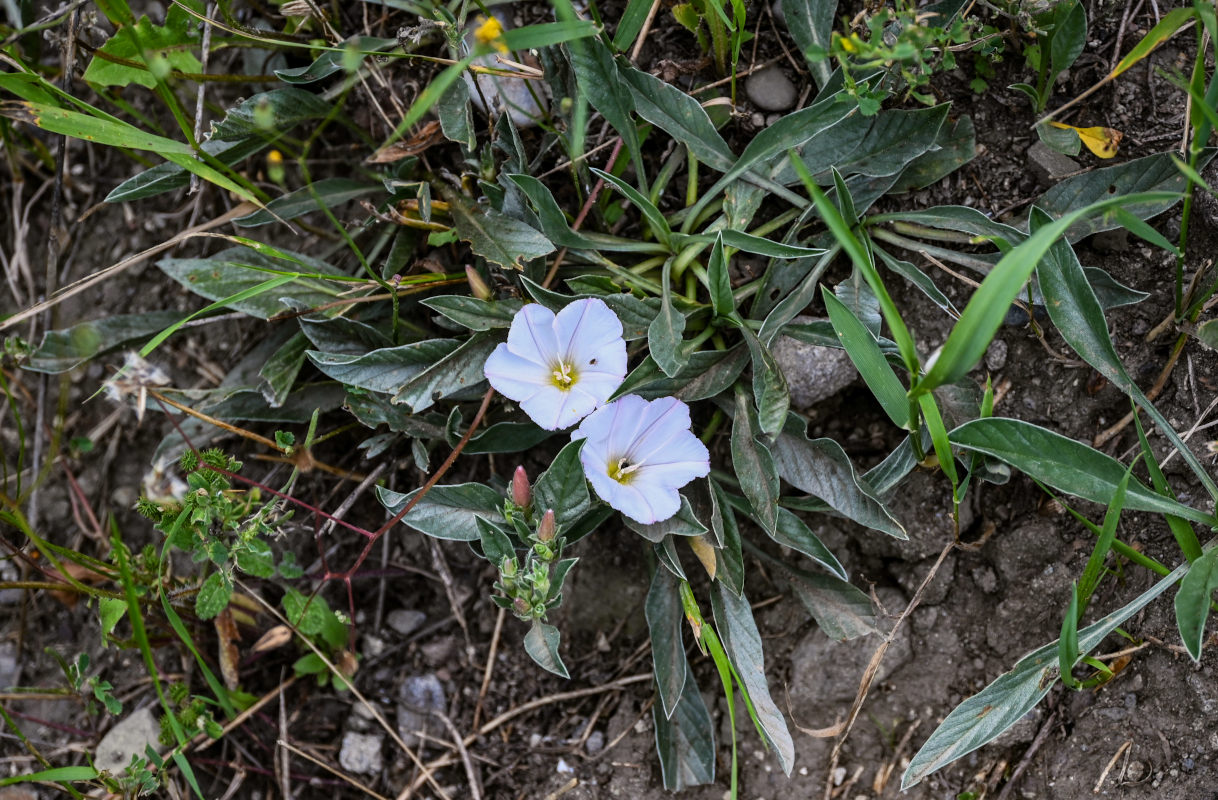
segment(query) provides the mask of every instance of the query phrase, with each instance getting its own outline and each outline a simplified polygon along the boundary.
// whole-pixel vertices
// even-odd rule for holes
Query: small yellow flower
[[[504,29],[501,22],[495,17],[484,18],[479,17],[480,23],[474,31],[474,38],[478,43],[491,46],[500,53],[508,54],[509,48],[503,40]]]

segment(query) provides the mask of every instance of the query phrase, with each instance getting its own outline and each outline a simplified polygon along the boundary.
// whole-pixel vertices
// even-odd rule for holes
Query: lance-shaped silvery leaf
[[[540,232],[523,222],[491,208],[472,204],[454,193],[446,193],[458,236],[469,243],[474,253],[501,267],[521,269],[524,263],[552,252],[556,249],[554,244]]]
[[[828,438],[809,440],[803,432],[802,423],[796,418],[789,418],[789,422],[771,447],[780,476],[793,486],[822,500],[838,513],[863,525],[901,539],[908,539],[905,530],[881,501],[873,488],[859,475],[839,444]]]
[[[436,485],[402,518],[402,523],[434,538],[468,541],[478,541],[481,536],[478,519],[495,524],[502,523],[503,497],[484,485],[473,483],[455,485]],[[404,494],[377,487],[377,497],[391,514],[396,514],[418,494],[420,489]]]
[[[496,346],[495,340],[485,333],[478,333],[442,359],[426,368],[403,385],[393,397],[391,402],[408,404],[414,413],[425,410],[439,400],[478,385],[484,381],[483,368],[487,358]]]
[[[951,431],[949,437],[953,445],[992,456],[1011,465],[1034,479],[1061,491],[1093,502],[1108,505],[1125,473],[1125,467],[1114,458],[1077,441],[1021,420],[994,417],[974,420]],[[1217,525],[1215,517],[1158,494],[1135,479],[1131,479],[1127,489],[1125,508],[1174,515],[1202,524]]]
[[[761,640],[749,602],[745,596],[737,596],[717,581],[712,588],[712,603],[716,630],[754,709],[757,721],[769,746],[774,752],[784,773],[790,775],[794,762],[794,745],[784,717],[771,697],[767,680]]]
[[[714,782],[715,767],[714,724],[692,675],[686,680],[679,702],[671,719],[665,717],[657,704],[653,705],[652,713],[656,731],[656,747],[665,788],[674,792],[693,786],[710,784]]]
[[[569,443],[561,450],[549,467],[538,479],[533,488],[533,501],[536,514],[544,513],[548,509],[554,509],[557,524],[567,527],[591,508],[591,502],[583,469],[579,457],[582,439]]]
[[[395,392],[409,380],[455,351],[460,344],[455,340],[432,339],[396,347],[382,348],[360,355],[306,351],[308,358],[327,376],[346,385],[383,393]]]
[[[569,674],[559,655],[560,631],[554,626],[534,619],[531,627],[524,637],[524,647],[529,656],[539,665],[548,671],[565,678],[569,678]]]
[[[645,603],[645,616],[648,624],[656,683],[664,718],[671,718],[676,710],[686,682],[687,662],[682,635],[684,615],[682,609],[678,581],[668,569],[656,569]]]
[[[1178,627],[1187,650],[1195,662],[1199,662],[1201,656],[1205,627],[1210,611],[1212,597],[1218,589],[1218,548],[1212,548],[1192,563],[1182,581],[1174,602]]]
[[[936,771],[993,740],[1017,722],[1047,694],[1059,678],[1058,643],[1054,641],[1024,656],[1014,667],[977,694],[964,701],[949,714],[912,759],[902,778],[902,789],[908,789]],[[1127,605],[1079,631],[1078,642],[1080,656],[1094,649],[1106,636],[1177,582],[1185,574],[1187,564],[1176,569]]]

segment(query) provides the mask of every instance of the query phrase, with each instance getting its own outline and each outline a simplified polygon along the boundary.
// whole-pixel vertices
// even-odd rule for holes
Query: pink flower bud
[[[513,604],[516,611],[520,616],[532,616],[532,609],[527,601],[520,597],[516,597],[513,601]]]
[[[472,295],[476,298],[482,300],[491,300],[493,296],[492,291],[482,277],[472,265],[466,265],[465,270]]]
[[[511,487],[511,491],[512,501],[518,506],[522,508],[527,508],[531,503],[531,489],[528,476],[523,466],[517,466],[512,478]]]
[[[542,518],[537,531],[538,539],[542,542],[548,542],[554,539],[556,532],[556,519],[553,509],[547,509]]]

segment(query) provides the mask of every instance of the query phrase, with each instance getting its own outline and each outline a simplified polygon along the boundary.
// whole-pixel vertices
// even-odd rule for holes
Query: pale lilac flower
[[[689,408],[685,403],[671,396],[648,401],[636,395],[627,395],[590,414],[573,434],[573,439],[586,439],[580,454],[585,473],[599,497],[611,506],[640,523],[651,524],[668,519],[677,513],[682,503],[677,490],[694,479],[710,474],[709,451],[692,432]]]
[[[626,375],[627,357],[622,324],[610,308],[600,299],[591,298],[573,301],[556,314],[538,304],[527,304],[516,314],[510,327],[507,343],[499,345],[487,360],[483,371],[491,385],[500,393],[517,402],[535,423],[547,430],[564,429],[578,422],[605,402],[621,383]]]

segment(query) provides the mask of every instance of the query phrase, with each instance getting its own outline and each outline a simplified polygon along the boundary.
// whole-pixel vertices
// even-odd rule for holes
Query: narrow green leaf
[[[726,172],[737,159],[730,148],[718,133],[705,110],[698,101],[684,91],[649,74],[619,61],[618,66],[619,73],[631,89],[635,110],[642,118],[659,127],[688,149],[699,161],[721,172]],[[648,0],[635,0],[649,5]]]
[[[684,366],[688,359],[683,347],[683,334],[686,324],[685,316],[676,309],[672,301],[671,276],[671,259],[664,264],[662,282],[662,294],[660,311],[648,328],[648,343],[650,355],[665,374],[671,377],[676,376]]]
[[[781,7],[788,30],[803,55],[817,87],[822,90],[828,84],[833,69],[828,55],[838,2],[834,0],[781,0]]]
[[[626,197],[642,214],[655,238],[662,244],[671,249],[671,243],[672,232],[665,217],[653,203],[644,195],[628,183],[612,174],[596,168],[591,168],[592,173]]]
[[[1124,504],[1133,467],[1132,462],[1117,487],[1108,506],[1102,528],[1076,587],[1075,595],[1077,605],[1076,618],[1086,611],[1091,598],[1103,575],[1104,562],[1113,545],[1116,535],[1116,530]]]
[[[1134,421],[1143,455],[1143,461],[1146,465],[1154,488],[1160,495],[1172,500],[1177,499],[1167,483],[1148,441],[1139,416],[1134,414]],[[1184,556],[1191,562],[1200,557],[1202,553],[1201,545],[1190,523],[1180,517],[1168,514],[1165,518]]]
[[[481,331],[499,328],[509,328],[515,315],[522,308],[522,303],[516,299],[493,300],[483,300],[473,297],[457,295],[447,295],[423,299],[421,304],[472,330]]]
[[[1146,57],[1161,44],[1169,39],[1188,22],[1196,17],[1197,13],[1195,9],[1188,7],[1172,9],[1127,53],[1109,74],[1108,78],[1115,78]]]
[[[1091,214],[1119,205],[1169,197],[1166,193],[1146,193],[1101,201],[1071,212],[1052,223],[1044,226],[1002,257],[976,291],[953,328],[937,359],[917,384],[911,389],[911,393],[920,394],[943,384],[956,382],[980,361],[1013,301],[1040,260],[1056,240],[1077,221]]]
[[[744,592],[744,571],[741,535],[731,505],[724,490],[713,479],[709,479],[712,508],[711,515],[711,527],[719,546],[716,549],[716,578],[738,596]]]
[[[414,414],[426,410],[439,400],[478,386],[485,380],[483,372],[484,363],[496,346],[496,341],[487,333],[476,333],[462,345],[439,361],[429,366],[402,385],[392,399],[395,404],[408,404]]]
[[[842,564],[805,523],[792,512],[784,508],[779,508],[775,531],[770,534],[774,541],[784,546],[792,548],[804,554],[843,580],[848,580],[848,575]]]
[[[910,426],[910,404],[903,386],[872,335],[843,303],[822,285],[822,296],[835,332],[843,347],[871,391],[895,425],[907,431]]]
[[[1218,487],[1207,470],[1126,372],[1111,340],[1103,310],[1073,250],[1066,241],[1057,241],[1036,267],[1038,280],[1050,318],[1069,345],[1089,364],[1115,385],[1130,395],[1133,400],[1151,416],[1163,434],[1177,448],[1214,500],[1218,501]],[[1041,211],[1033,207],[1029,224],[1045,226],[1048,222]]]
[[[637,130],[632,116],[633,104],[629,87],[620,77],[611,53],[597,37],[570,42],[567,46],[570,56],[570,62],[580,89],[589,102],[609,123],[621,137],[626,150],[634,164],[638,181],[643,191],[647,191],[646,171]],[[562,19],[565,15],[575,16],[570,4],[566,0],[556,6],[556,14]]]
[[[475,521],[479,531],[479,541],[483,552],[489,562],[499,568],[505,560],[514,557],[515,550],[511,539],[502,529],[483,518],[476,516]]]
[[[56,767],[38,771],[31,773],[0,778],[0,787],[13,785],[28,782],[66,782],[87,781],[97,778],[99,774],[92,766],[78,766]]]
[[[543,233],[557,246],[585,250],[661,253],[668,252],[663,244],[646,242],[598,233],[573,231],[549,189],[534,176],[522,174],[510,174],[506,177],[522,190],[536,208]]]
[[[252,213],[233,220],[234,224],[243,227],[254,227],[269,224],[279,219],[290,220],[321,208],[334,208],[352,200],[373,195],[385,195],[384,186],[378,183],[374,184],[363,180],[344,178],[323,178],[312,184],[293,191],[271,201],[264,207]]]
[[[460,346],[458,341],[449,339],[432,339],[395,347],[380,348],[360,355],[306,351],[306,355],[325,375],[346,385],[382,393],[395,392],[413,378],[454,352]]]

